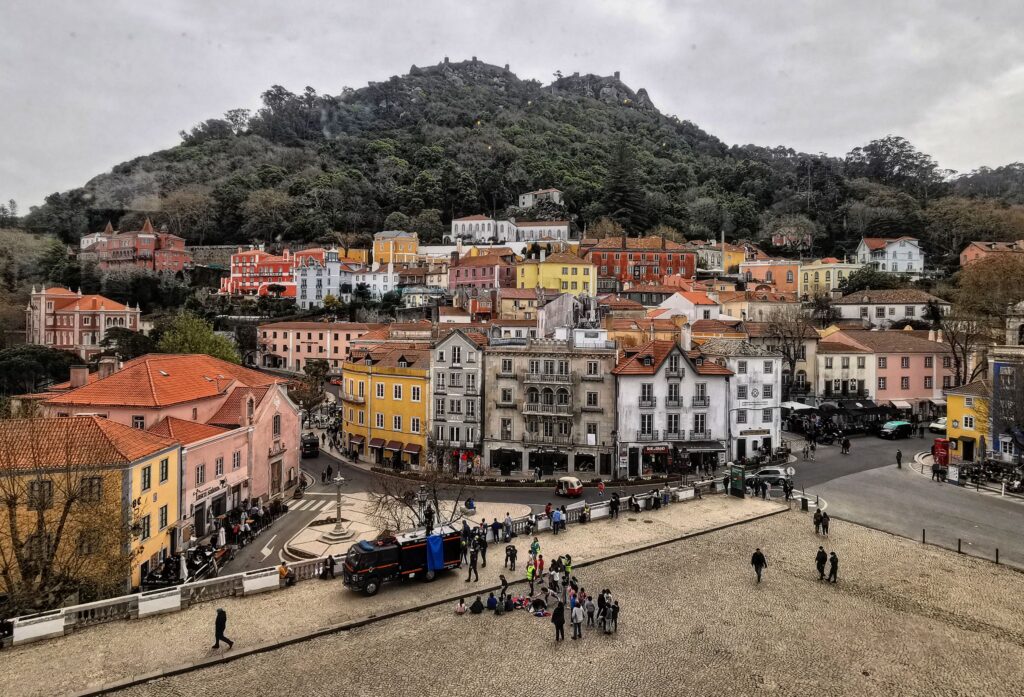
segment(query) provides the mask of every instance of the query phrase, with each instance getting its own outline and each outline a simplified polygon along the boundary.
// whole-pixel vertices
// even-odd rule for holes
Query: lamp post
[[[425,485],[421,484],[417,493],[419,522],[421,525],[425,523],[424,515],[424,511],[428,498],[427,491]]]
[[[352,537],[354,533],[349,529],[350,523],[342,519],[342,487],[346,482],[345,478],[339,475],[333,479],[336,489],[336,523],[334,529],[322,535],[320,539],[324,542],[331,544],[343,541]]]

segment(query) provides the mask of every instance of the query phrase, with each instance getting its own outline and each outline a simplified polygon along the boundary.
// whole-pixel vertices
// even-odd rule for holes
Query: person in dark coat
[[[825,565],[828,559],[828,556],[822,547],[820,546],[815,558],[816,567],[819,573],[819,580],[825,580]]]
[[[823,512],[821,519],[821,529],[823,535],[828,536],[829,532],[830,517],[827,512]]]
[[[424,510],[423,516],[424,520],[425,534],[429,536],[432,534],[434,519],[434,511],[431,505],[429,503]]]
[[[517,550],[516,546],[513,544],[508,544],[505,549],[505,561],[503,566],[508,566],[508,569],[515,570],[516,566]]]
[[[227,643],[229,649],[233,648],[233,641],[225,636],[227,617],[225,610],[218,608],[215,621],[215,643],[212,648],[217,650],[220,646],[220,642],[223,641]]]
[[[487,548],[488,544],[486,538],[486,531],[484,533],[478,536],[478,544],[481,561],[481,567],[486,569],[486,558]]]
[[[559,601],[552,613],[551,621],[555,626],[555,642],[564,640],[565,608],[562,602]]]
[[[332,579],[336,578],[335,573],[336,561],[333,555],[328,555],[325,560],[322,574],[322,578],[327,578],[328,576]]]
[[[466,582],[470,582],[475,575],[475,581],[479,581],[478,568],[477,570],[478,549],[474,546],[469,554],[468,574]]]
[[[830,567],[829,565],[828,581],[834,585],[837,581],[837,577],[839,562],[837,554],[833,551],[830,555],[829,560]]]
[[[756,549],[751,558],[751,564],[754,568],[757,579],[757,583],[761,583],[762,572],[768,565],[765,557],[759,548]]]
[[[471,614],[477,615],[482,614],[485,607],[481,600],[480,596],[477,596],[474,602],[470,607]]]
[[[822,514],[820,509],[817,509],[813,517],[813,521],[816,535],[820,534],[820,530],[822,519]]]
[[[896,453],[896,457],[897,465],[898,468],[901,468],[902,464],[902,452],[899,448]]]

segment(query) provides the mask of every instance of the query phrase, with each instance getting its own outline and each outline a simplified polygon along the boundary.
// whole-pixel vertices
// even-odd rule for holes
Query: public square
[[[747,695],[1008,695],[1024,693],[1024,621],[1017,607],[1024,581],[1019,572],[836,520],[829,539],[815,537],[807,515],[789,512],[581,569],[584,587],[609,588],[623,606],[618,633],[609,637],[587,629],[581,642],[554,643],[551,622],[518,611],[508,616],[455,616],[447,605],[188,674],[161,680],[127,691],[133,695],[238,695],[268,690],[290,694],[486,694],[535,695],[552,687],[561,693]],[[833,586],[818,581],[812,561],[819,542],[841,556],[839,582]],[[763,584],[755,585],[748,557],[755,546],[761,546],[770,561]]]

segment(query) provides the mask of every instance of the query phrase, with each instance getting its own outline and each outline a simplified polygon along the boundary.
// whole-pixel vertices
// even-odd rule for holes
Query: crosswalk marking
[[[307,500],[305,500],[297,503],[292,506],[292,510],[304,510],[311,502]]]

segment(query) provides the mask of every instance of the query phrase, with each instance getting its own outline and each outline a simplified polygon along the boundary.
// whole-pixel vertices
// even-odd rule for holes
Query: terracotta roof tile
[[[906,289],[874,290],[866,290],[846,295],[832,304],[839,305],[888,304],[924,304],[933,301],[942,304],[950,304],[947,302],[920,289]]]
[[[173,417],[165,417],[147,429],[148,432],[173,439],[187,445],[208,438],[228,432],[228,430],[217,426],[190,421]]]
[[[97,416],[76,416],[33,419],[16,419],[0,421],[0,470],[20,468],[43,468],[67,466],[87,467],[101,465],[125,465],[175,446],[177,441],[156,434],[122,425]]]
[[[228,426],[233,427],[245,425],[245,404],[250,397],[254,399],[254,403],[257,407],[269,391],[271,386],[261,386],[257,387],[236,387],[214,415],[209,419],[208,423],[220,426]]]
[[[958,395],[978,397],[991,398],[992,394],[992,388],[991,384],[988,380],[982,379],[954,388],[943,390],[946,395]]]
[[[692,350],[686,354],[691,361],[694,368],[700,375],[715,375],[730,376],[734,373],[725,366],[703,355],[700,350]]]
[[[834,354],[855,353],[870,353],[871,351],[845,342],[825,340],[819,343],[816,351],[820,354],[836,353]]]
[[[676,346],[675,341],[665,340],[654,340],[645,344],[630,355],[621,359],[612,372],[617,375],[655,375],[662,364]],[[645,364],[645,360],[649,360],[650,365]]]
[[[109,376],[52,398],[46,403],[55,405],[68,404],[106,406],[162,407],[214,396],[225,393],[229,386],[235,383],[245,386],[264,386],[285,381],[279,378],[202,354],[148,354],[127,363],[118,371]]]

